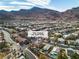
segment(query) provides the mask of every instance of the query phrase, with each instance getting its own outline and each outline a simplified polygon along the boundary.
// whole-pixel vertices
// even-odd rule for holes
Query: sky
[[[61,12],[66,10],[69,9],[73,8],[74,7],[79,7],[79,0],[0,0],[0,10],[5,10],[9,11],[14,10],[26,9],[30,9],[34,7],[45,8],[54,10],[61,11]]]

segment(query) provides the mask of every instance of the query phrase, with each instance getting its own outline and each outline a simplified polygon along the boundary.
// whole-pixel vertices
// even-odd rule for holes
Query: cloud
[[[41,7],[39,6],[44,7],[45,7],[49,5],[51,0],[26,0],[26,2],[20,2],[16,1],[9,3],[11,4],[20,6],[23,5],[30,6],[34,6]]]
[[[15,1],[10,3],[11,4],[20,6],[24,5],[22,6],[34,6],[34,4],[27,2],[19,2]]]
[[[18,6],[20,9],[29,9],[33,7],[35,7],[45,8],[52,9],[57,9],[54,7],[50,6],[50,1],[52,0],[26,0],[26,2],[20,2],[16,1],[10,2],[10,4]]]
[[[15,2],[10,2],[11,5],[15,5],[17,8],[18,9],[30,9],[35,6],[34,4],[27,2],[23,2],[13,1]]]
[[[5,10],[9,11],[14,10],[19,10],[13,6],[0,6],[0,10]]]
[[[57,11],[64,11],[75,6],[76,7],[76,6],[79,6],[79,1],[78,0],[71,0],[71,1],[67,1],[66,3],[65,2],[66,0],[63,0],[63,6],[61,6],[62,4],[61,2],[62,0],[60,0],[60,2],[58,2],[58,0],[0,0],[0,10],[4,9],[3,10],[19,10],[19,9],[30,9],[34,7],[47,8],[47,9],[57,10]],[[69,5],[68,4],[66,5],[67,2],[69,3]],[[55,5],[55,2],[56,2],[57,4]],[[74,2],[73,4],[72,2]],[[64,6],[65,4],[66,6]],[[54,1],[55,1],[55,2]],[[56,1],[57,1],[57,2]],[[58,3],[57,2],[58,2]],[[60,4],[59,3],[60,3]],[[71,5],[71,6],[70,6]],[[64,6],[64,7],[63,7]]]
[[[18,6],[18,9],[29,9],[33,8],[33,6]]]
[[[55,6],[51,6],[50,3],[52,0],[27,0],[28,2],[33,4],[38,7],[43,8],[52,9],[53,10],[57,10],[57,9]]]
[[[2,10],[9,10],[7,11],[13,10],[26,9],[30,9],[34,7],[38,7],[43,8],[52,9],[56,10],[56,8],[55,7],[50,5],[51,0],[15,0],[11,1],[11,0],[8,2],[4,2],[4,1],[8,1],[6,0],[3,1],[3,3],[1,0],[0,5],[0,10],[4,9]]]
[[[51,0],[27,0],[28,2],[38,5],[43,5],[41,6],[45,5],[49,5],[49,4]]]

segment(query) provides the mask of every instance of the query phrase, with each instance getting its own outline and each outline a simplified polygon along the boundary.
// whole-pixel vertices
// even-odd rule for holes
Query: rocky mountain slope
[[[9,11],[0,10],[0,20],[35,20],[33,21],[38,20],[79,20],[79,7],[73,8],[68,10],[64,12],[55,11],[55,10],[44,9],[36,7],[33,8],[29,10],[23,9],[22,9],[18,11],[13,11],[7,12]]]

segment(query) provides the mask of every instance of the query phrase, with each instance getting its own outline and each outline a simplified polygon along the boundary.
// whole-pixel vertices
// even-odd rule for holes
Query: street
[[[14,44],[16,47],[17,49],[17,43],[13,41],[10,37],[10,34],[6,31],[2,30],[2,31],[4,34],[4,38],[6,41],[7,42]],[[35,55],[29,50],[27,48],[26,50],[24,49],[27,54],[29,58],[30,59],[36,59]]]

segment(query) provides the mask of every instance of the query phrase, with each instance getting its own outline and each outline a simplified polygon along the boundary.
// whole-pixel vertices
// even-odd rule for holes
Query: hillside
[[[73,8],[68,10],[64,12],[54,11],[56,10],[43,9],[41,8],[35,7],[29,10],[23,9],[22,9],[18,11],[13,11],[7,12],[9,11],[0,10],[0,20],[31,20],[35,21],[36,20],[79,20],[79,7]]]

